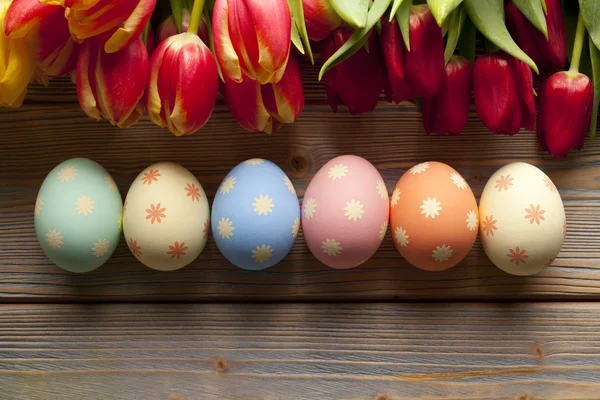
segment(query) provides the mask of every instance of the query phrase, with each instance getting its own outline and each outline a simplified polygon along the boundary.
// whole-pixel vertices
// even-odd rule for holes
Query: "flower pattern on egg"
[[[56,249],[62,247],[64,243],[63,244],[63,239],[64,239],[60,232],[59,232],[54,229],[50,230],[46,233],[46,239],[48,243],[51,247]]]
[[[75,178],[77,174],[77,169],[72,166],[68,166],[61,169],[58,174],[58,178],[60,181],[65,183],[75,179]]]
[[[466,218],[467,228],[471,231],[475,231],[478,227],[478,219],[477,214],[475,210],[470,210],[467,214],[467,220]]]
[[[151,204],[149,209],[146,209],[146,213],[148,214],[146,217],[147,220],[150,220],[151,224],[154,224],[156,221],[159,225],[162,221],[161,217],[162,218],[166,218],[166,208],[162,207],[161,209],[161,203],[157,203],[156,205],[152,204]]]
[[[294,187],[291,181],[287,175],[285,175],[284,178],[284,183],[290,192],[296,195],[296,192]]]
[[[498,189],[498,192],[502,192],[502,190],[508,191],[510,186],[513,186],[513,182],[514,178],[510,177],[510,174],[505,175],[507,176],[502,175],[501,174],[500,179],[496,180],[496,183],[495,188]]]
[[[395,207],[400,198],[401,194],[401,191],[397,188],[395,188],[392,194],[391,201],[392,208]]]
[[[224,195],[230,192],[234,187],[236,183],[236,177],[234,176],[230,176],[223,182],[219,191],[221,195]]]
[[[451,258],[454,251],[451,246],[447,246],[446,244],[442,244],[441,246],[436,246],[436,249],[432,251],[432,255],[433,259],[441,263],[446,261],[450,259]]]
[[[261,264],[268,261],[273,255],[273,250],[271,246],[269,245],[264,245],[260,246],[256,246],[255,250],[252,251],[252,256],[253,260],[257,263],[261,263]]]
[[[109,175],[105,175],[104,178],[105,183],[107,184],[111,191],[116,192],[114,193],[118,192],[118,188],[113,178]]]
[[[150,169],[149,171],[143,174],[142,181],[143,184],[152,185],[153,182],[158,182],[158,177],[162,176],[161,175],[158,169],[156,170]]]
[[[558,191],[555,185],[550,179],[548,176],[544,176],[543,179],[544,182],[546,187],[551,191],[549,192],[557,193]]]
[[[456,185],[459,189],[463,190],[467,188],[467,183],[463,177],[459,174],[455,172],[451,173],[450,177],[454,185]]]
[[[322,242],[322,246],[321,246],[325,254],[332,257],[336,257],[342,253],[343,249],[340,243],[334,239],[326,239],[326,240]]]
[[[296,238],[299,232],[300,226],[300,219],[298,218],[296,218],[293,223],[292,228],[292,234],[294,238]]]
[[[309,219],[313,217],[316,212],[317,206],[317,204],[314,198],[311,197],[307,199],[307,200],[304,207],[304,214],[305,218]]]
[[[219,220],[217,228],[219,232],[219,235],[224,239],[229,239],[233,234],[234,229],[235,231],[235,226],[234,228],[233,223],[229,218],[221,218],[221,220]]]
[[[93,256],[98,257],[103,257],[109,249],[109,241],[105,239],[101,239],[96,242],[95,242],[93,247],[91,250]]]
[[[423,204],[419,207],[422,209],[421,214],[425,214],[425,218],[430,218],[435,219],[435,217],[440,215],[439,211],[442,211],[441,202],[434,197],[433,199],[429,197],[427,199],[423,200]]]
[[[208,217],[207,219],[204,223],[204,227],[202,233],[203,231],[204,236],[207,237],[209,236],[210,228],[210,220]]]
[[[383,200],[389,200],[388,195],[387,189],[385,183],[382,181],[384,180],[381,180],[377,181],[376,187],[379,195],[382,199]]]
[[[192,183],[193,184],[188,183],[186,187],[184,188],[187,194],[186,195],[187,197],[191,197],[192,202],[193,201],[199,201],[201,197],[199,190],[199,189],[196,185]]]
[[[176,258],[177,260],[186,255],[185,249],[186,251],[188,248],[185,244],[184,242],[179,243],[177,240],[173,245],[169,245],[169,251],[167,251],[167,254],[171,256],[169,257],[172,259]]]
[[[272,210],[275,206],[273,203],[273,199],[270,198],[268,194],[266,195],[259,194],[258,198],[255,197],[252,206],[254,206],[254,212],[257,212],[259,216],[264,215],[266,216],[273,211]]]
[[[365,213],[364,209],[364,205],[359,201],[353,199],[349,202],[346,202],[346,207],[344,207],[344,216],[350,221],[356,222],[358,219],[362,219],[364,213]]]
[[[74,210],[78,212],[79,215],[87,216],[93,214],[95,207],[95,201],[92,200],[90,196],[81,195],[83,196],[78,197],[74,203],[75,207]]]
[[[487,236],[491,235],[493,236],[494,235],[494,231],[498,229],[497,228],[495,224],[498,222],[494,219],[492,215],[488,216],[486,216],[484,220],[482,222],[482,232],[484,232]]]
[[[141,251],[141,247],[137,242],[137,241],[130,237],[128,242],[128,246],[132,253],[137,257],[139,257],[143,255],[143,254]]]
[[[342,164],[337,164],[335,165],[329,169],[328,177],[333,180],[339,180],[348,175],[348,168],[346,165]]]
[[[424,162],[416,165],[411,168],[410,171],[411,174],[414,175],[420,174],[424,172],[428,169],[430,168],[430,164],[428,162]]]
[[[545,210],[540,209],[540,205],[535,206],[531,203],[530,207],[525,209],[526,213],[524,218],[529,220],[530,224],[534,224],[535,222],[538,226],[542,220],[545,220],[545,217],[543,215],[545,212]]]
[[[249,159],[245,161],[244,162],[245,165],[252,166],[259,165],[264,163],[264,159],[258,158],[252,158],[254,159]]]
[[[383,240],[387,231],[388,226],[388,222],[389,221],[385,220],[381,227],[378,235],[380,240]]]
[[[36,200],[35,207],[35,211],[34,211],[36,216],[40,216],[43,210],[43,205],[44,205],[42,197],[37,197]]]
[[[526,254],[526,250],[522,249],[518,246],[514,249],[509,249],[509,254],[508,252],[507,256],[510,260],[510,263],[514,263],[517,265],[522,264],[520,263],[526,264],[526,259],[530,256]]]
[[[409,237],[407,234],[406,230],[404,229],[400,226],[397,226],[394,234],[396,242],[397,243],[402,247],[406,247],[409,243]]]

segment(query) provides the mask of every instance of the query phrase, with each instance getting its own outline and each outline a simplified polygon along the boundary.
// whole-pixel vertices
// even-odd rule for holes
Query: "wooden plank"
[[[587,303],[451,304],[294,304],[251,305],[247,304],[95,305],[0,305],[0,384],[3,400],[152,399],[179,400],[244,399],[291,399],[401,400],[414,399],[528,400],[539,399],[597,399],[600,390],[600,305]]]
[[[522,133],[514,137],[497,136],[486,131],[473,115],[465,133],[458,137],[427,136],[423,133],[418,111],[408,102],[398,106],[381,103],[376,112],[356,117],[344,113],[332,114],[325,105],[309,105],[297,123],[272,135],[249,133],[241,130],[223,107],[219,107],[203,131],[189,137],[176,138],[145,120],[128,130],[120,130],[107,124],[90,122],[75,104],[26,105],[19,110],[0,110],[0,264],[0,302],[102,301],[207,301],[290,300],[495,299],[600,299],[600,179],[600,142],[588,143],[582,151],[558,161],[539,149],[534,133]],[[526,161],[542,167],[558,186],[565,202],[569,224],[567,239],[556,265],[537,276],[524,278],[510,276],[491,265],[478,242],[471,253],[459,266],[440,273],[425,272],[408,265],[396,251],[389,233],[376,257],[359,268],[343,271],[329,269],[316,260],[300,237],[291,253],[280,265],[261,272],[243,271],[229,264],[219,253],[212,239],[198,261],[181,270],[167,273],[156,272],[141,265],[130,253],[123,241],[108,264],[89,274],[75,275],[64,272],[50,263],[41,251],[34,233],[33,208],[38,190],[46,174],[59,162],[72,157],[89,157],[101,163],[113,174],[124,197],[130,184],[139,171],[153,162],[171,160],[183,164],[195,174],[211,197],[226,173],[240,161],[254,157],[269,158],[288,172],[301,197],[315,172],[332,157],[346,153],[356,154],[367,158],[380,170],[390,191],[403,172],[418,161],[435,160],[446,162],[458,169],[468,181],[478,196],[494,170],[509,162]]]

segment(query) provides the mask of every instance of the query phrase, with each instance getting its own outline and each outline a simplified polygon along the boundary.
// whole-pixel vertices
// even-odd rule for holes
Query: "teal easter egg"
[[[35,225],[37,237],[44,252],[53,263],[67,271],[80,273],[92,271],[104,264],[113,253],[119,243],[122,221],[122,199],[114,180],[104,168],[92,160],[81,158],[75,158],[64,161],[53,169],[44,180],[37,197],[35,207]]]

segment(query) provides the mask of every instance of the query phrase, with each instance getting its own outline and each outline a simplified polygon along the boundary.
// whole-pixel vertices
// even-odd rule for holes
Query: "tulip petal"
[[[135,9],[105,44],[105,51],[108,53],[112,53],[118,51],[132,42],[139,36],[150,19],[154,10],[156,4],[156,0],[139,0]]]
[[[304,104],[304,94],[300,70],[297,62],[294,57],[290,57],[284,74],[281,80],[277,83],[261,85],[262,99],[265,106],[272,118],[283,124],[288,124],[292,123],[297,119],[303,108]]]
[[[397,104],[402,101],[409,100],[415,97],[413,89],[405,82],[404,63],[404,53],[406,50],[397,21],[394,19],[391,21],[383,20],[382,25],[381,41],[382,51],[385,61],[389,81],[394,99]]]
[[[256,28],[249,10],[244,0],[234,0],[229,2],[229,9],[228,18],[229,34],[236,53],[240,59],[240,66],[244,74],[248,75],[252,79],[258,80],[257,77],[261,68],[258,63],[259,53],[259,49],[256,34]]]
[[[213,13],[212,24],[215,54],[221,68],[225,75],[229,76],[234,82],[242,82],[242,72],[239,59],[232,42],[229,32],[229,11],[228,0],[216,0]]]
[[[263,96],[260,84],[256,81],[246,77],[239,83],[234,81],[225,74],[224,82],[221,86],[221,93],[228,108],[237,122],[248,131],[255,132],[263,131],[268,133],[272,132],[273,125],[271,116],[263,103]]]
[[[172,43],[177,39],[174,35],[160,43],[155,50],[153,55],[150,61],[148,81],[146,91],[146,111],[151,121],[159,127],[166,127],[165,117],[160,115],[163,114],[161,96],[159,92],[159,84],[158,80],[164,58],[165,51],[168,51]]]
[[[309,38],[314,41],[320,41],[326,38],[336,29],[341,26],[342,20],[333,8],[328,0],[302,0],[305,22]]]
[[[514,59],[516,69],[517,83],[517,89],[520,96],[522,115],[522,125],[526,130],[533,131],[535,126],[536,110],[534,94],[532,72],[529,66],[520,60]]]
[[[64,15],[64,10],[60,7],[46,5],[42,4],[37,0],[12,0],[6,12],[4,19],[4,28],[5,34],[14,38],[22,37],[39,24],[44,19],[57,10]]]
[[[76,87],[79,104],[87,116],[96,121],[100,121],[101,117],[96,100],[95,85],[92,78],[90,80],[90,69],[96,67],[98,55],[98,49],[94,48],[92,40],[83,44],[78,58],[76,77]]]
[[[69,21],[69,26],[71,33],[75,39],[79,41],[110,31],[119,26],[133,13],[138,3],[137,1],[125,0],[101,0],[89,9],[80,10],[73,8],[67,9],[66,14]]]

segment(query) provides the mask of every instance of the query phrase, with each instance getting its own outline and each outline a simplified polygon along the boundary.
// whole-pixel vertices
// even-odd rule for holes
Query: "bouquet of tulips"
[[[134,124],[145,111],[153,122],[179,136],[194,133],[208,121],[219,93],[236,120],[247,130],[271,133],[296,120],[304,107],[302,79],[296,56],[306,55],[314,62],[311,46],[318,42],[324,61],[318,78],[323,80],[331,108],[336,112],[341,103],[354,115],[373,110],[384,91],[387,101],[416,100],[421,107],[426,133],[459,135],[467,124],[473,89],[476,115],[494,133],[514,135],[522,128],[537,131],[540,144],[556,157],[562,157],[574,148],[581,148],[589,131],[592,138],[596,129],[600,87],[600,0],[207,0],[171,0],[168,18],[154,17],[159,23],[154,30],[150,22],[158,0],[0,0],[3,25],[0,34],[0,106],[17,107],[22,103],[28,84],[34,80],[46,84],[52,78],[70,73],[76,82],[78,99],[84,112],[94,120],[106,119],[121,128]],[[538,94],[533,88],[534,74],[546,74]]]

